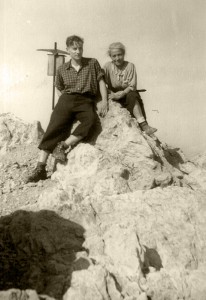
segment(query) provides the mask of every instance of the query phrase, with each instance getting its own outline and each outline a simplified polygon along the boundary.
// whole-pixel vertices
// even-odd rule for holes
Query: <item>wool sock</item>
[[[147,128],[148,124],[147,121],[146,121],[139,123],[139,124],[142,130],[144,130],[146,126]]]
[[[62,140],[62,144],[65,149],[67,149],[69,146],[63,141]]]

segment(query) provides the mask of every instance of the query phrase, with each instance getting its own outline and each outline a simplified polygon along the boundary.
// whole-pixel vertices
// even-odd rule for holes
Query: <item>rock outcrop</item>
[[[64,165],[57,165],[57,171],[51,176],[56,186],[45,189],[35,204],[21,208],[27,216],[27,223],[26,238],[10,239],[15,247],[20,248],[20,254],[25,249],[24,245],[35,246],[35,253],[39,253],[38,245],[51,245],[45,251],[48,263],[44,262],[39,267],[39,275],[44,269],[46,287],[37,288],[41,281],[41,275],[31,282],[24,281],[22,285],[12,287],[23,289],[25,294],[30,289],[34,289],[39,293],[34,295],[41,299],[43,294],[56,299],[73,300],[152,300],[205,300],[206,290],[206,201],[206,174],[202,164],[189,161],[179,149],[173,149],[161,143],[157,138],[144,135],[140,130],[135,120],[130,117],[129,113],[118,104],[111,102],[108,114],[102,121],[102,131],[97,138],[95,143],[80,143],[67,154],[68,162]],[[63,223],[71,222],[82,228],[80,248],[75,248],[76,256],[69,260],[66,255],[74,241],[68,239],[66,229],[56,229],[56,217],[46,221],[46,234],[42,227],[35,226],[34,217],[43,211],[52,211],[60,218]],[[51,259],[53,263],[51,270],[58,270],[58,254],[64,271],[54,279],[48,275]],[[1,224],[2,232],[5,237],[5,227]],[[82,231],[84,231],[84,240],[82,240]],[[61,244],[65,251],[61,253]],[[24,225],[20,231],[25,232]],[[9,289],[7,296],[11,293]],[[48,249],[52,249],[49,254]]]
[[[7,150],[17,146],[18,145],[26,143],[27,144],[31,143],[35,143],[40,140],[43,134],[43,130],[39,121],[32,122],[34,123],[32,124],[23,122],[22,120],[9,113],[4,113],[6,114],[0,114],[0,154],[7,152],[5,151]]]
[[[198,166],[204,169],[206,169],[206,152],[202,153],[204,154],[200,154],[195,157],[194,156],[193,162]]]

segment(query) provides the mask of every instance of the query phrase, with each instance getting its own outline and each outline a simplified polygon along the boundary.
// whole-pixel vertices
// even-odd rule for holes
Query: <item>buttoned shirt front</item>
[[[71,65],[71,60],[58,68],[56,78],[55,86],[63,93],[79,93],[81,94],[88,93],[92,95],[97,95],[98,91],[98,83],[101,78],[103,78],[104,74],[97,60],[93,58],[82,58],[81,63],[82,63],[81,67],[78,71]]]
[[[106,63],[104,67],[105,75],[105,79],[108,86],[108,89],[114,92],[121,91],[127,88],[128,88],[132,91],[135,91],[137,88],[137,77],[136,70],[134,64],[127,61],[124,61],[124,63],[122,69],[117,68],[113,62],[112,61],[107,63]]]

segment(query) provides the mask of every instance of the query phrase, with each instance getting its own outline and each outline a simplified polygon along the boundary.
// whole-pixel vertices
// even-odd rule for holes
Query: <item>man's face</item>
[[[78,60],[76,61],[81,60],[83,53],[83,45],[82,43],[78,43],[74,42],[73,45],[72,45],[68,47],[67,46],[67,50],[71,58],[71,59]]]

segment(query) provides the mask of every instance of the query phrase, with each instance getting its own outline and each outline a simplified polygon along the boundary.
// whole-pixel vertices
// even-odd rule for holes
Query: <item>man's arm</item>
[[[62,92],[58,89],[56,87],[57,94],[59,98],[62,94]]]
[[[62,94],[62,92],[64,89],[65,88],[63,79],[61,74],[61,70],[62,66],[60,66],[57,70],[57,72],[55,80],[55,85],[57,92],[59,98]]]
[[[104,117],[106,114],[108,109],[107,96],[107,90],[106,85],[103,79],[100,79],[99,82],[99,86],[101,97],[102,99],[100,103],[99,110],[100,116]]]

